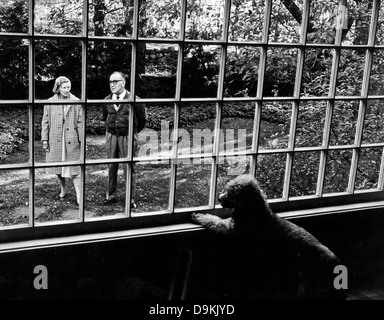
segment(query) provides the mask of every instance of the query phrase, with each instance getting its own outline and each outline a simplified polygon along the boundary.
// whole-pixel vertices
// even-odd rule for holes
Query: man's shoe
[[[116,203],[117,201],[117,199],[115,198],[112,198],[104,200],[103,205],[109,205],[113,203]]]

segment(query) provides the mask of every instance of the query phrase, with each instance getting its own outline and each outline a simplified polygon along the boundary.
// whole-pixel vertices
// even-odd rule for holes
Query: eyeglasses
[[[124,80],[121,79],[119,80],[115,80],[109,81],[110,86],[111,85],[115,85],[114,86],[119,82]]]

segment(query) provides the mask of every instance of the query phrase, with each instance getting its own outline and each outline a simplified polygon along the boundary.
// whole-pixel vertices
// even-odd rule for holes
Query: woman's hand
[[[49,152],[49,145],[48,141],[43,141],[43,149],[47,152]]]

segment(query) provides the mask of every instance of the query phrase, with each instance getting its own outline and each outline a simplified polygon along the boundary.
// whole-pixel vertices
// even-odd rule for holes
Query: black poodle
[[[241,175],[228,183],[225,191],[220,195],[219,200],[223,208],[234,209],[231,217],[225,219],[211,214],[200,214],[196,213],[192,215],[193,221],[201,225],[226,239],[225,246],[228,246],[227,254],[232,256],[231,265],[227,274],[232,273],[231,281],[239,289],[236,294],[246,299],[326,299],[346,299],[346,289],[335,289],[334,280],[337,275],[334,270],[341,263],[334,253],[303,228],[273,213],[269,206],[263,193],[254,177],[250,175]],[[216,243],[225,243],[221,241]]]

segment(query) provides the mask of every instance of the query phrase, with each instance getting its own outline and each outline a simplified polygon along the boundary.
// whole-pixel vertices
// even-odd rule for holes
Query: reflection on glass
[[[316,187],[318,178],[318,174],[320,157],[320,152],[295,152],[293,159],[293,163],[291,177],[290,190],[289,195],[290,197],[312,195],[316,193]]]
[[[35,47],[35,94],[37,99],[47,99],[53,96],[52,92],[56,78],[59,76],[66,76],[71,82],[71,93],[80,99],[81,95],[81,86],[82,64],[81,53],[82,51],[81,42],[70,40],[50,40],[36,40]]]
[[[328,49],[307,48],[305,51],[305,58],[303,70],[302,79],[301,96],[328,96],[329,92],[330,76],[331,76],[333,59],[334,54],[334,50]]]
[[[277,47],[271,48],[268,49],[265,75],[264,80],[263,95],[268,97],[275,96],[293,96],[294,85],[295,83],[297,59],[297,49],[288,49]]]
[[[137,93],[142,98],[171,98],[175,97],[176,85],[176,75],[178,55],[178,45],[162,44],[147,43],[142,46],[143,47],[138,58],[138,67],[139,69],[137,75]]]
[[[89,0],[89,17],[88,21],[89,27],[89,35],[96,36],[126,37],[132,36],[133,28],[133,16],[134,10],[133,5],[134,1],[119,0],[109,1]]]
[[[376,33],[376,40],[375,44],[377,45],[381,45],[384,44],[384,7],[382,6],[380,6],[379,14],[378,19]]]
[[[384,59],[384,51],[382,50],[374,50],[373,54],[373,58],[370,76],[369,87],[368,95],[384,95],[384,86],[382,85],[384,82],[384,65],[382,62]]]
[[[41,0],[35,0],[34,15],[34,25],[36,33],[45,34],[78,35],[82,33],[83,27],[83,0],[73,0],[69,1],[65,0],[57,0],[53,1]]]
[[[212,167],[212,159],[199,159],[187,159],[179,160],[177,168],[175,203],[175,208],[183,208],[205,206],[209,205],[209,198],[211,181]]]
[[[15,105],[0,105],[0,164],[5,164],[26,163],[29,159],[29,117],[28,112],[29,108],[26,104],[21,106]]]
[[[248,0],[244,1],[232,1],[231,6],[231,11],[229,25],[229,39],[232,41],[261,41],[263,32],[263,25],[265,10],[265,0]]]
[[[359,101],[335,101],[334,106],[332,118],[330,137],[330,145],[348,145],[353,144],[355,140],[356,124],[359,108]]]
[[[362,148],[359,155],[359,160],[356,175],[355,186],[355,190],[362,190],[378,188],[378,183],[381,165],[381,161],[383,153],[383,147],[379,147],[377,148]]]
[[[319,146],[322,144],[324,129],[324,125],[326,113],[327,103],[324,101],[310,101],[306,102],[301,102],[299,108],[296,130],[296,140],[295,147],[304,147]]]
[[[24,33],[28,32],[28,25],[29,21],[28,12],[28,7],[29,1],[2,0],[0,10],[0,32],[11,33]],[[5,48],[1,44],[0,47]]]
[[[0,38],[0,63],[1,77],[0,100],[18,100],[27,99],[29,94],[29,85],[28,54],[28,50],[29,40],[25,39]]]
[[[256,96],[257,90],[259,72],[260,50],[258,47],[242,46],[229,46],[227,50],[227,56],[225,68],[224,91],[224,95],[228,97]]]
[[[185,46],[184,55],[181,89],[181,96],[184,98],[191,97],[217,97],[218,82],[217,84],[220,66],[221,49],[219,46],[207,45],[197,45],[191,44]]]
[[[29,197],[29,170],[22,169],[24,170],[0,170],[0,227],[21,224],[29,223],[30,210]]]
[[[87,99],[103,99],[110,94],[109,78],[112,72],[119,71],[123,73],[127,76],[125,88],[129,91],[130,85],[129,77],[131,70],[131,66],[132,48],[131,43],[119,41],[120,42],[112,41],[108,42],[96,41],[88,43],[88,55],[87,86]]]
[[[331,193],[346,192],[348,187],[350,171],[352,156],[352,150],[331,150],[328,152],[327,159],[323,193]]]
[[[288,147],[288,142],[290,126],[291,122],[292,106],[292,102],[284,101],[278,101],[274,102],[264,102],[262,107],[260,128],[259,145],[259,149],[280,149]]]
[[[268,199],[282,198],[283,194],[284,178],[285,174],[286,164],[287,155],[283,153],[279,154],[265,154],[259,155],[257,159],[256,174],[255,176],[258,182],[260,187]]]
[[[384,142],[384,135],[383,137],[384,128],[383,115],[384,109],[383,100],[369,100],[366,107],[365,114],[363,131],[362,144],[371,143],[380,143]]]
[[[366,54],[365,50],[341,50],[340,59],[337,78],[336,87],[336,95],[345,96],[357,96],[361,95],[362,83],[364,73],[365,61]]]
[[[187,0],[187,7],[186,28],[185,33],[187,39],[202,40],[220,40],[223,35],[224,13],[224,8],[225,0]]]
[[[35,194],[35,219],[37,223],[42,223],[51,221],[66,220],[76,220],[80,219],[79,206],[77,202],[77,187],[81,195],[81,174],[67,178],[62,172],[68,170],[72,170],[70,166],[65,167],[55,167],[40,169],[35,169],[35,184],[34,188]]]
[[[166,0],[160,1],[144,0],[140,0],[139,15],[139,36],[149,38],[164,38],[173,39],[178,38],[180,31],[180,23],[181,7],[180,0]]]

